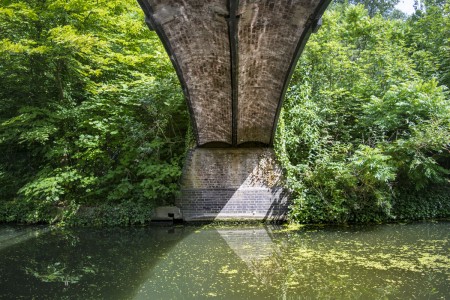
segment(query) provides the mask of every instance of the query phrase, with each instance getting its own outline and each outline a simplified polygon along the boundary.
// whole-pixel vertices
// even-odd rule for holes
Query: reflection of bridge
[[[140,285],[132,299],[202,299],[212,297],[223,299],[271,299],[275,298],[273,287],[267,284],[276,274],[276,264],[272,257],[277,251],[277,247],[273,240],[272,229],[278,229],[272,226],[268,227],[246,228],[209,229],[187,228],[174,228],[174,233],[178,236],[177,244],[159,258],[146,275],[146,280]]]
[[[138,0],[146,15],[147,25],[158,33],[175,67],[186,97],[198,146],[206,148],[219,147],[232,147],[227,153],[251,164],[255,160],[231,149],[238,147],[273,147],[275,130],[285,91],[295,64],[310,34],[317,29],[320,23],[320,17],[330,0],[142,0]],[[207,186],[200,187],[184,186],[187,190],[201,193],[205,190],[214,191],[215,187]],[[189,206],[193,200],[190,192],[181,202]],[[223,207],[229,199],[229,195],[221,198],[219,206]],[[216,152],[206,153],[192,155],[214,156]],[[237,171],[227,164],[229,174]],[[246,200],[246,192],[242,190],[240,198]],[[211,180],[222,180],[219,174]],[[187,164],[186,169],[194,168],[198,168]],[[273,188],[262,185],[256,188]],[[257,162],[253,168],[259,167]]]

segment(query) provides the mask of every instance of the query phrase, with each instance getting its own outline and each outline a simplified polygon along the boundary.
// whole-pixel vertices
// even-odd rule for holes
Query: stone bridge
[[[279,114],[287,87],[297,61],[311,33],[316,31],[321,23],[321,16],[331,0],[138,0],[145,14],[148,26],[158,34],[174,66],[182,86],[189,108],[197,146],[189,155],[185,165],[182,183],[182,196],[176,201],[186,220],[226,218],[261,218],[266,219],[283,218],[287,209],[287,198],[281,187],[282,173],[276,163],[272,148]]]

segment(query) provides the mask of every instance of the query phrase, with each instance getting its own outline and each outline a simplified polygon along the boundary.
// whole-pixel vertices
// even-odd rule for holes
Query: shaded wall
[[[176,204],[181,210],[186,221],[224,219],[253,219],[280,220],[285,218],[287,212],[288,200],[287,195],[282,186],[282,172],[276,162],[273,148],[224,148],[220,149],[198,148],[189,152],[185,165],[182,181],[181,197],[177,200]]]

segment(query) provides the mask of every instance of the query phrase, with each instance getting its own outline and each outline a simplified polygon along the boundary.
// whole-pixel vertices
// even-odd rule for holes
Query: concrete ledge
[[[151,218],[152,221],[171,221],[175,220],[182,219],[182,215],[180,210],[178,207],[172,206],[164,206],[160,207],[156,207],[153,212]]]

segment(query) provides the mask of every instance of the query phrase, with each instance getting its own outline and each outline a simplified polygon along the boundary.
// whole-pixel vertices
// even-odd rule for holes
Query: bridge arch
[[[185,220],[236,219],[284,219],[288,208],[288,196],[282,185],[282,170],[278,165],[272,148],[277,124],[284,96],[297,61],[311,33],[317,30],[321,23],[321,16],[331,0],[138,0],[145,13],[147,25],[158,34],[174,66],[182,86],[189,109],[197,144],[188,154],[183,171],[181,196],[176,202]]]
[[[320,26],[321,16],[331,0],[188,0],[184,1],[170,0],[137,0],[145,13],[147,25],[158,34],[174,66],[182,86],[189,109],[197,145],[203,147],[238,147],[261,146],[272,147],[279,115],[286,90],[297,61],[310,35]]]

